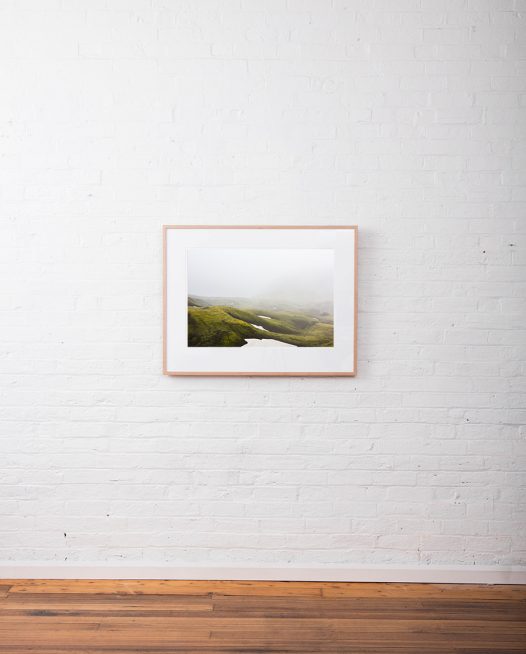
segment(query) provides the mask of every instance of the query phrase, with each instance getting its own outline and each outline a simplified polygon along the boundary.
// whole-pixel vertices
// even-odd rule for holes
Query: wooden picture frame
[[[354,377],[357,371],[357,267],[358,227],[354,225],[293,225],[163,225],[163,374],[170,376],[327,377]],[[202,347],[190,346],[188,328],[190,312],[220,308],[215,306],[188,306],[190,295],[188,284],[188,252],[206,250],[206,254],[240,252],[247,248],[252,252],[282,252],[286,253],[328,251],[333,248],[335,261],[333,327],[334,339],[328,348],[322,345],[313,347],[297,346],[287,350],[286,355],[281,347],[262,347],[259,355],[252,349],[249,354],[253,358],[259,356],[266,362],[263,369],[244,368],[230,363],[230,358],[241,361],[239,352],[249,350],[242,347]],[[323,370],[323,365],[316,362],[315,369],[288,369],[290,362],[278,369],[268,363],[272,352],[285,362],[289,356],[298,359],[300,351],[308,358],[319,357],[326,353],[327,358],[339,364]],[[272,336],[290,340],[299,337],[270,332],[264,327],[248,322],[252,327],[265,331],[265,338],[257,336],[257,341],[269,346],[271,342],[290,347],[290,343],[277,343]],[[228,364],[217,368],[214,364],[204,366],[203,361],[224,360],[228,350],[229,354]],[[277,320],[280,314],[276,311],[274,316],[258,315],[260,319]],[[336,317],[345,314],[344,324],[337,324]],[[350,362],[348,368],[340,369],[340,361]],[[309,237],[313,239],[313,246],[304,249]],[[321,241],[330,244],[325,248],[315,247]],[[296,240],[303,242],[303,248],[293,247]],[[285,240],[289,245],[284,251],[279,244]],[[336,350],[340,342],[343,349],[338,357]],[[262,236],[263,245],[258,245],[258,234]],[[196,356],[200,359],[195,366],[191,363]],[[183,324],[183,291],[185,312]],[[346,278],[338,281],[338,275],[342,275]],[[241,241],[250,245],[238,245]],[[302,237],[294,239],[295,233]],[[249,345],[249,339],[242,344]]]

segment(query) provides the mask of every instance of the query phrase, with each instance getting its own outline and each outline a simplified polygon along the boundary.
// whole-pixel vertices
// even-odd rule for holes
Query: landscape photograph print
[[[330,249],[242,248],[189,248],[187,253],[188,329],[187,345],[191,348],[238,348],[242,347],[329,348],[334,347],[334,251]]]

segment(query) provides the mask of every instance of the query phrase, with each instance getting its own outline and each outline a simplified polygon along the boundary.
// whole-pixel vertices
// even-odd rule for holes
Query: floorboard
[[[113,580],[0,580],[0,654],[225,654],[347,654],[526,654],[526,586],[494,586],[472,585],[287,582]]]

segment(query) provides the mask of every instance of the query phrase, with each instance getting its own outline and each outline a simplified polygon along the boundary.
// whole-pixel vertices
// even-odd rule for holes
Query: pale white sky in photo
[[[306,301],[327,301],[333,299],[334,271],[334,251],[329,249],[250,249],[198,248],[187,250],[188,290],[189,295],[212,297],[261,297],[285,300]]]

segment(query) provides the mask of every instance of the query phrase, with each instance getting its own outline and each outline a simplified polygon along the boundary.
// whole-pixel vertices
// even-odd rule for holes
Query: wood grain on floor
[[[0,653],[79,654],[214,654],[312,653],[487,654],[526,653],[526,586],[503,586],[357,583],[121,580],[0,580]]]

